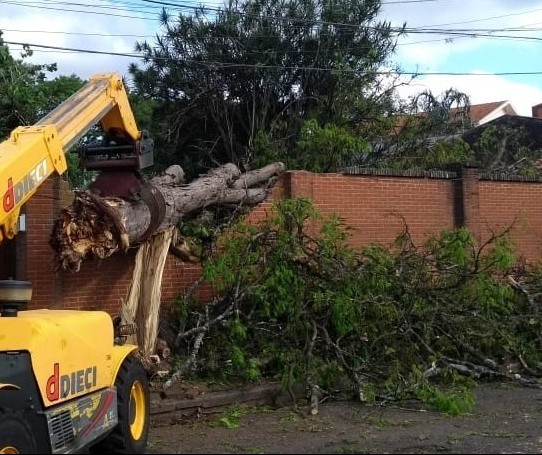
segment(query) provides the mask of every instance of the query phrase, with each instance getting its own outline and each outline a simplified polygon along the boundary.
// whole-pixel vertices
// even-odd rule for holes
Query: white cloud
[[[398,40],[397,55],[405,65],[418,66],[427,71],[438,68],[452,55],[457,55],[477,49],[483,52],[487,47],[499,42],[495,39],[495,35],[507,35],[536,37],[535,32],[528,32],[529,28],[539,29],[542,22],[542,2],[538,0],[517,2],[497,2],[493,0],[441,0],[436,2],[392,4],[383,5],[381,17],[398,26],[406,22],[408,29],[417,28],[421,31],[429,29],[442,30],[463,30],[470,36],[434,34],[427,34],[411,32]],[[521,40],[516,42],[521,46],[540,46],[536,41]],[[511,27],[522,30],[506,32],[501,29]],[[479,29],[477,37],[473,29]],[[494,32],[486,32],[481,30],[494,30]],[[494,35],[491,38],[483,35]]]
[[[541,32],[527,29],[540,29],[542,22],[542,0],[509,1],[505,0],[440,0],[434,2],[402,3],[396,2],[384,3],[381,17],[396,25],[406,22],[408,27],[452,29],[494,29],[493,33],[480,31],[493,37],[453,37],[448,41],[443,41],[447,36],[437,35],[411,34],[400,40],[394,60],[406,71],[415,71],[422,75],[410,86],[399,90],[404,97],[429,89],[434,94],[440,94],[451,87],[469,95],[472,104],[509,100],[520,115],[531,116],[531,106],[542,102],[542,77],[534,75],[521,77],[502,73],[541,71],[533,57],[539,54],[540,41],[496,38],[495,35],[505,35],[503,28],[515,28],[519,30],[509,31],[509,35],[541,39]],[[423,75],[423,73],[465,73],[474,75]],[[496,72],[503,75],[491,75]]]
[[[15,57],[19,57],[21,46],[12,43],[28,43],[34,52],[31,61],[38,64],[57,63],[58,71],[53,76],[74,74],[85,79],[96,73],[118,71],[122,76],[126,76],[129,63],[139,59],[118,55],[110,55],[106,53],[134,54],[134,43],[154,34],[158,23],[139,19],[135,13],[125,18],[119,18],[66,11],[49,11],[45,9],[34,9],[2,5],[2,14],[0,18],[0,28],[3,32],[2,38],[7,44]],[[88,53],[77,51],[56,50],[31,46],[33,44],[69,49],[98,51],[100,53]]]

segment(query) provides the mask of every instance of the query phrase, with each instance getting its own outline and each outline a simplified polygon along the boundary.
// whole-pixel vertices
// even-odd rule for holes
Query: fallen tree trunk
[[[182,169],[178,166],[172,166],[161,176],[151,179],[146,190],[151,196],[143,197],[121,198],[112,196],[102,197],[87,191],[77,191],[71,205],[63,210],[54,225],[50,243],[55,253],[56,269],[78,271],[82,262],[94,256],[102,259],[110,256],[118,251],[125,251],[129,248],[141,244],[151,236],[179,223],[184,217],[207,207],[234,204],[255,205],[265,199],[269,189],[275,178],[285,170],[283,163],[274,163],[258,170],[242,174],[234,164],[227,164],[211,171],[188,184],[184,183]]]
[[[110,180],[92,187],[95,191],[77,191],[71,205],[65,208],[55,222],[50,241],[55,253],[56,268],[78,272],[82,262],[93,257],[104,259],[119,251],[125,251],[131,247],[139,247],[133,271],[131,287],[120,311],[120,316],[123,324],[135,324],[138,328],[136,341],[143,359],[149,364],[156,344],[161,292],[161,280],[167,252],[174,236],[174,228],[186,217],[210,206],[239,205],[252,206],[264,200],[276,178],[286,169],[282,163],[275,163],[243,175],[234,164],[227,164],[213,170],[188,184],[184,182],[184,173],[179,166],[172,166],[162,175],[147,182],[134,181],[134,176],[123,177],[124,181]],[[100,191],[115,186],[122,187],[123,183],[132,187],[124,197],[101,195]],[[138,188],[138,193],[131,192],[134,184]]]

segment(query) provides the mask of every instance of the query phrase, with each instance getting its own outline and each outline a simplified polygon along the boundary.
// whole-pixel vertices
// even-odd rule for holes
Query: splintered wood
[[[71,205],[63,210],[53,226],[53,230],[50,240],[50,244],[55,253],[56,270],[61,269],[78,272],[83,261],[93,256],[103,259],[120,250],[126,250],[128,243],[127,233],[115,210],[115,206],[121,205],[125,201],[112,199],[107,200],[98,198],[86,192],[76,191],[74,199]]]

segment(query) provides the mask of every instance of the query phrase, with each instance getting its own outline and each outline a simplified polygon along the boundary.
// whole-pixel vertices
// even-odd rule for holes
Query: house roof
[[[506,101],[500,101],[496,102],[472,105],[470,107],[469,113],[473,120],[477,123],[489,114],[499,108]]]
[[[469,116],[477,127],[482,124],[493,120],[503,115],[510,115],[514,116],[518,114],[509,101],[503,100],[505,101],[499,101],[470,105],[468,109]],[[399,115],[395,117],[395,123],[394,128],[395,132],[400,132],[411,118],[421,118],[426,116],[427,112],[421,112],[413,115]],[[454,114],[463,111],[463,108],[451,108],[449,113]]]
[[[476,125],[480,125],[502,115],[518,115],[514,108],[512,106],[509,101],[498,101],[494,102],[470,105],[469,112],[469,116],[472,118]],[[451,112],[457,111],[457,108],[452,108]]]

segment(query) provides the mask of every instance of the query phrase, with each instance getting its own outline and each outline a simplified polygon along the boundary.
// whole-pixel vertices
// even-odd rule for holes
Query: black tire
[[[116,379],[115,384],[117,390],[118,424],[112,432],[104,439],[91,448],[91,453],[107,453],[144,454],[146,449],[150,425],[150,396],[148,376],[140,362],[134,356],[130,355],[123,362]]]
[[[19,415],[8,411],[0,411],[0,454],[36,454],[37,453],[36,443],[28,426]]]

